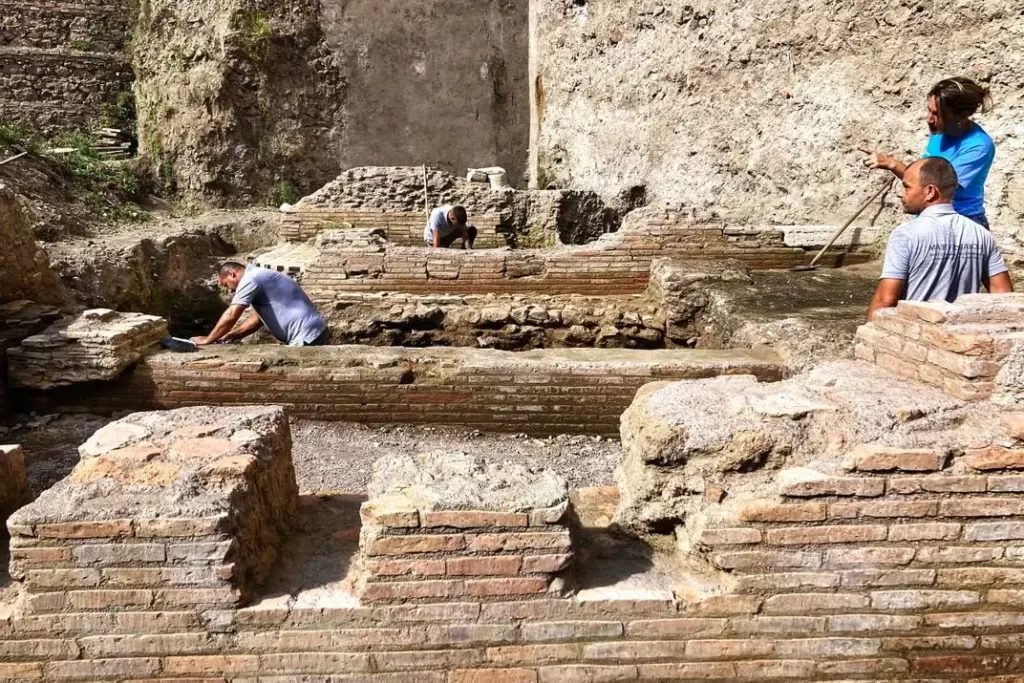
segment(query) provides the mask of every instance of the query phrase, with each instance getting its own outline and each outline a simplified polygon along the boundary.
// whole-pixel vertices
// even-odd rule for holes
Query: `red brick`
[[[845,477],[826,477],[821,479],[793,482],[783,486],[781,492],[783,496],[798,497],[837,496],[875,497],[883,495],[885,488],[885,481],[880,479]]]
[[[363,525],[371,525],[375,524],[395,528],[415,528],[419,526],[419,512],[414,509],[408,508],[403,505],[398,505],[386,496],[382,498],[363,502],[360,508],[360,517]]]
[[[118,659],[97,659],[78,661],[51,662],[46,664],[45,671],[46,677],[56,679],[117,680],[124,678],[138,678],[152,675],[160,672],[161,661],[157,658],[120,658]]]
[[[959,524],[951,523],[922,523],[916,524],[893,525],[889,529],[888,540],[898,542],[932,540],[952,540],[959,537],[961,528]]]
[[[1008,612],[963,612],[957,613],[926,614],[923,618],[926,627],[936,627],[944,629],[967,629],[971,632],[975,632],[980,629],[1016,627],[1024,626],[1024,614]]]
[[[820,572],[781,572],[779,573],[745,576],[738,577],[738,589],[745,592],[754,591],[781,591],[799,588],[833,588],[840,585],[840,574]]]
[[[447,679],[449,683],[537,683],[537,673],[530,669],[459,669],[451,672]]]
[[[378,670],[391,671],[417,671],[403,678],[395,676],[400,681],[412,679],[418,683],[421,677],[420,671],[424,669],[432,669],[439,668],[447,670],[475,667],[483,663],[483,658],[480,649],[469,650],[448,650],[389,652],[375,652],[372,656]]]
[[[465,529],[495,527],[527,527],[529,523],[529,516],[524,513],[510,513],[479,511],[423,511],[421,523],[423,527],[431,528],[438,527],[447,527]]]
[[[545,593],[548,587],[548,580],[541,578],[524,577],[526,578],[503,579],[505,578],[466,580],[466,591],[468,595],[480,597],[487,597],[507,595],[527,595]]]
[[[523,557],[522,573],[553,573],[561,571],[567,568],[571,565],[574,556],[570,553],[562,553],[564,554],[541,555],[534,555]]]
[[[10,550],[12,563],[15,562],[24,567],[43,566],[53,564],[59,564],[71,561],[71,548],[67,547],[16,547],[12,546]]]
[[[777,656],[790,657],[811,657],[829,659],[843,657],[851,657],[870,656],[876,654],[881,648],[880,640],[872,638],[825,637],[799,640],[782,640],[776,642],[775,652]]]
[[[847,587],[896,587],[919,586],[929,586],[934,585],[937,573],[935,569],[900,569],[867,568],[863,569],[846,570],[841,572],[842,586]]]
[[[765,599],[763,612],[767,614],[802,614],[818,611],[840,611],[866,608],[869,603],[868,597],[862,595],[819,593],[805,593],[801,594],[786,594],[769,596]]]
[[[896,631],[914,631],[922,626],[922,618],[918,616],[878,614],[853,614],[855,615],[828,616],[828,630],[834,632],[873,632]]]
[[[897,675],[909,672],[911,666],[906,660],[894,658],[875,658],[871,659],[861,659],[830,662],[819,662],[816,667],[819,674],[829,676]]]
[[[990,603],[1011,605],[1019,607],[1024,607],[1024,590],[1020,589],[995,589],[987,592],[986,597],[986,601]]]
[[[966,568],[944,568],[938,570],[937,582],[939,585],[964,587],[971,586],[999,586],[1024,584],[1024,568],[1002,567],[968,567]]]
[[[481,607],[481,621],[500,621],[557,619],[570,616],[573,612],[574,601],[563,599],[535,599],[526,601],[484,603]]]
[[[918,610],[936,608],[956,607],[977,604],[982,600],[979,593],[971,591],[910,590],[894,590],[892,591],[880,591],[871,593],[872,608],[879,610]]]
[[[928,362],[967,379],[972,379],[994,377],[999,371],[1001,366],[998,362],[983,360],[946,351],[933,347],[928,353]]]
[[[818,569],[821,565],[821,557],[820,553],[794,551],[734,551],[716,553],[713,557],[713,562],[723,569],[742,570],[767,569]]]
[[[585,644],[583,648],[583,660],[611,660],[638,661],[656,659],[681,658],[686,655],[687,640],[674,640],[672,641],[621,641]]]
[[[228,519],[225,515],[219,516],[196,518],[163,518],[139,520],[135,522],[135,536],[140,537],[192,537],[216,535],[226,530]]]
[[[856,471],[880,472],[901,471],[917,472],[926,471],[936,471],[942,469],[946,459],[944,455],[940,455],[931,449],[911,449],[881,446],[877,445],[863,445],[852,450],[848,456],[849,468]]]
[[[571,541],[568,531],[562,532],[533,532],[472,535],[468,536],[468,550],[475,552],[492,552],[504,550],[513,551],[531,549],[566,550],[571,549]]]
[[[17,640],[5,639],[0,641],[0,659],[53,660],[77,659],[80,653],[79,647],[74,640],[46,639],[39,639]]]
[[[366,555],[396,555],[459,551],[466,547],[466,538],[462,535],[411,535],[407,536],[385,536],[373,538],[366,550]]]
[[[446,574],[445,559],[414,559],[412,560],[368,560],[365,565],[368,572],[373,575],[382,576],[440,576]]]
[[[969,451],[963,460],[968,466],[976,470],[985,471],[1009,469],[1024,469],[1024,449],[1018,448],[1008,448],[1000,446],[991,446],[986,448]]]
[[[73,549],[73,557],[77,563],[104,566],[124,564],[165,562],[166,558],[165,546],[158,544],[143,543],[125,544],[99,544],[79,545]]]
[[[499,557],[483,557],[451,558],[446,561],[446,574],[454,576],[513,576],[518,574],[522,563],[522,558],[518,556],[501,556]]]
[[[626,625],[626,635],[635,638],[670,638],[692,636],[722,635],[728,623],[726,619],[696,618],[676,618],[672,619],[644,620],[632,621]]]
[[[740,618],[730,619],[727,628],[727,633],[731,635],[750,635],[783,634],[793,635],[824,632],[826,623],[824,617],[788,616],[758,616],[751,618]]]
[[[220,606],[224,607],[235,606],[239,601],[241,596],[238,589],[226,586],[221,588],[164,589],[156,591],[155,598],[155,603],[161,605],[187,607],[200,605],[206,608],[213,606]]]
[[[1024,492],[1024,475],[990,475],[988,478],[988,492],[1002,492],[1019,493]]]
[[[995,541],[1024,539],[1024,522],[994,522],[988,523],[967,524],[964,528],[964,540],[969,541]]]
[[[40,588],[83,588],[99,586],[101,579],[99,571],[94,569],[39,569],[26,572],[25,584],[30,591]]]
[[[704,662],[696,663],[642,664],[637,667],[639,677],[644,680],[652,679],[673,681],[680,680],[703,680],[708,679],[735,680],[737,676],[736,664],[729,662]],[[756,675],[754,679],[760,679]]]
[[[797,522],[822,521],[826,519],[826,505],[822,503],[777,504],[760,501],[754,501],[743,505],[740,509],[738,515],[740,520],[752,522]]]
[[[83,658],[139,656],[178,655],[213,653],[227,644],[206,633],[176,633],[171,634],[137,635],[102,635],[83,637],[79,641],[83,649]]]
[[[531,527],[544,526],[561,523],[564,519],[568,511],[569,503],[566,501],[558,505],[544,508],[538,508],[529,512],[529,524]]]
[[[915,558],[916,562],[927,564],[958,564],[996,561],[1003,556],[1003,548],[969,547],[950,546],[946,547],[926,546],[918,548]]]
[[[24,680],[35,680],[43,678],[43,665],[40,663],[4,663],[0,662],[0,679],[13,681]]]
[[[975,648],[977,643],[975,637],[966,635],[944,636],[933,636],[888,638],[882,638],[882,648],[886,651],[909,652],[920,650],[971,650]]]
[[[528,641],[562,641],[620,637],[623,633],[623,625],[616,621],[560,621],[558,622],[539,622],[523,623],[520,628],[523,640]],[[652,632],[652,636],[659,635]]]
[[[481,605],[477,603],[462,602],[430,605],[399,605],[378,607],[373,610],[374,619],[383,623],[410,623],[446,621],[475,621],[481,612]]]
[[[860,517],[875,518],[918,518],[937,515],[938,509],[938,501],[892,501],[878,500],[880,501],[862,502],[836,503],[829,505],[828,510],[829,517],[841,519],[851,519]]]
[[[925,492],[946,493],[959,493],[982,492],[986,491],[987,483],[984,476],[943,476],[933,475],[917,477],[911,476],[889,478],[888,489],[891,493],[904,494],[912,494]]]
[[[702,598],[696,601],[682,604],[680,608],[688,616],[704,616],[709,617],[743,615],[755,614],[759,611],[763,600],[760,596],[752,595],[722,595]]]
[[[590,683],[603,683],[627,680],[636,680],[638,675],[636,666],[631,665],[564,665],[560,666],[547,666],[540,669],[540,683],[579,683],[583,681]]]
[[[485,657],[487,661],[499,664],[522,664],[534,666],[552,663],[573,662],[580,660],[581,645],[576,644],[549,644],[545,645],[519,645],[492,647],[487,648]]]
[[[980,674],[989,673],[999,673],[1005,670],[1009,660],[1009,656],[988,655],[943,655],[939,656],[916,657],[912,660],[913,672],[921,674],[938,674],[946,676],[959,673],[963,674],[976,673]]]
[[[466,587],[463,581],[434,580],[430,581],[409,581],[382,583],[369,583],[365,585],[361,597],[368,601],[402,599],[439,598],[457,597],[466,594]]]
[[[90,521],[49,524],[40,524],[35,527],[36,535],[41,538],[72,538],[76,539],[124,537],[132,535],[132,520],[111,520],[109,521]]]
[[[817,526],[771,529],[767,531],[767,543],[775,545],[794,545],[867,542],[885,540],[887,533],[886,527],[879,525],[843,525],[839,526]]]
[[[722,545],[732,545],[753,544],[761,542],[761,531],[753,528],[712,528],[704,529],[700,534],[699,543],[707,546]]]
[[[752,658],[767,656],[771,655],[774,649],[774,645],[771,641],[752,639],[742,639],[738,640],[691,640],[685,641],[685,654],[687,658],[702,659],[719,659]],[[638,649],[643,651],[642,643],[638,643]]]
[[[967,356],[991,356],[998,353],[998,346],[992,336],[984,334],[953,333],[938,327],[927,326],[923,329],[922,338],[930,344],[944,351]]]
[[[149,607],[153,602],[154,597],[152,591],[144,590],[124,590],[105,590],[71,591],[67,593],[67,600],[74,609],[83,609],[87,610],[96,609],[104,610],[116,607]]]

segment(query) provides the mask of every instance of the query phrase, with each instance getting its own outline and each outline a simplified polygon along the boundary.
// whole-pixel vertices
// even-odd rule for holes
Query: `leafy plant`
[[[275,207],[285,203],[292,204],[299,200],[301,196],[297,186],[288,178],[278,180],[268,197],[268,204]]]
[[[241,49],[250,60],[256,63],[264,63],[269,57],[273,36],[273,30],[269,16],[263,11],[253,11],[239,14],[234,23],[239,38]]]

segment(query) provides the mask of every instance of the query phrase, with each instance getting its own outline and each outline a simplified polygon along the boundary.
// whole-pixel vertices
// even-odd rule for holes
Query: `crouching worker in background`
[[[468,224],[467,210],[462,206],[456,205],[448,205],[436,208],[432,211],[424,231],[424,240],[427,247],[442,248],[450,248],[456,239],[461,237],[463,242],[463,249],[471,249],[478,233],[477,228]]]
[[[952,200],[958,186],[957,175],[952,165],[944,159],[936,157],[917,161],[909,166],[902,177],[903,193],[902,200],[904,212],[918,215],[914,219],[896,228],[891,235],[886,250],[883,269],[867,318],[872,321],[877,310],[896,306],[899,300],[943,300],[951,302],[963,294],[978,293],[982,287],[991,293],[1013,292],[1013,286],[1006,267],[992,236],[986,228],[954,211]]]
[[[219,270],[219,285],[234,292],[231,304],[208,335],[191,338],[198,345],[239,341],[265,326],[277,340],[290,346],[321,346],[329,343],[330,335],[326,321],[297,283],[285,274],[251,265],[247,266],[227,261]],[[251,305],[255,313],[236,328],[236,324]]]

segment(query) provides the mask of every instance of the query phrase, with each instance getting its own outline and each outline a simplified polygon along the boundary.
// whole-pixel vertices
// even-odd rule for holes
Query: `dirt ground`
[[[461,451],[490,458],[509,458],[527,465],[550,467],[565,476],[571,488],[611,484],[620,454],[620,443],[597,437],[565,435],[548,439],[535,439],[522,435],[493,434],[476,431],[436,427],[395,426],[371,428],[355,424],[292,419],[293,456],[300,492],[307,493],[326,491],[356,493],[365,492],[373,461],[387,454],[438,450]],[[22,444],[25,454],[30,486],[37,492],[44,490],[69,473],[78,460],[77,448],[95,431],[108,422],[111,418],[89,415],[63,415],[44,425],[50,417],[38,418],[27,416],[21,429],[0,435],[1,442]],[[29,423],[40,426],[28,428]]]

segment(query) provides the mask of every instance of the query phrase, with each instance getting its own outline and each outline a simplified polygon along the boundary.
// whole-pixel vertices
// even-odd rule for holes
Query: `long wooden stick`
[[[880,189],[861,205],[851,217],[834,233],[829,241],[821,251],[819,252],[808,266],[809,269],[815,267],[819,259],[825,254],[852,223],[880,196],[890,188],[892,184],[891,178]]]
[[[0,161],[0,166],[6,164],[22,157],[26,156],[28,154],[27,150],[8,158]]]

